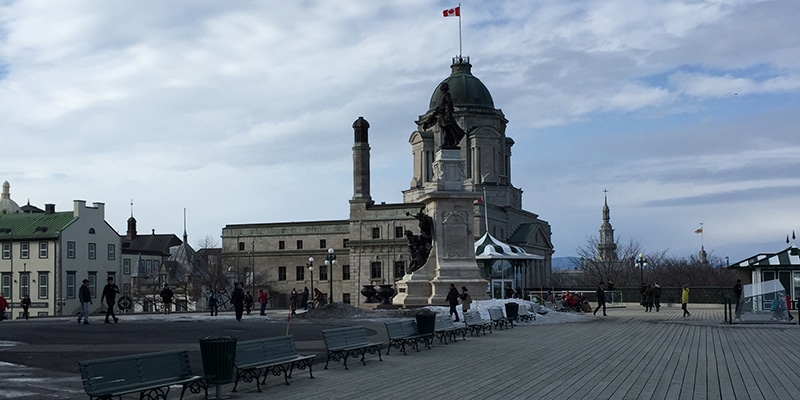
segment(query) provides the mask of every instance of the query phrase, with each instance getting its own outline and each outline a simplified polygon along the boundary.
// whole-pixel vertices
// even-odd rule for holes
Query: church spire
[[[598,260],[608,262],[617,260],[616,248],[617,248],[614,238],[614,231],[610,223],[610,210],[607,203],[607,190],[604,189],[604,205],[602,210],[603,220],[599,231],[598,252]]]

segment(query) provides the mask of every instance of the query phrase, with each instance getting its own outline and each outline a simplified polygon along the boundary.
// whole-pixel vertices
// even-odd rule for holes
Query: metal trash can
[[[415,318],[416,318],[417,329],[419,334],[433,334],[435,329],[436,313],[432,311],[425,309],[416,314]]]
[[[236,352],[237,338],[229,337],[214,337],[210,336],[199,340],[204,374],[209,383],[218,385],[233,382],[234,362]]]
[[[505,305],[506,317],[511,320],[515,321],[518,319],[519,311],[519,304],[515,302],[506,302]]]

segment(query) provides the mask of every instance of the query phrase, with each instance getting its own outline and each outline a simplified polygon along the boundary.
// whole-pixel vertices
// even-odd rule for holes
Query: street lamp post
[[[331,304],[333,303],[333,268],[336,264],[336,257],[335,252],[333,248],[329,248],[325,263],[328,268],[329,291],[328,298],[328,303]]]
[[[643,272],[647,265],[647,261],[643,254],[639,253],[638,258],[635,262],[637,266],[640,270],[640,289],[641,291],[644,286]],[[644,297],[643,299],[644,294],[642,292],[641,297],[642,295],[641,301],[644,302]]]
[[[310,277],[311,295],[310,293],[311,298],[311,302],[309,306],[309,310],[314,308],[314,298],[313,273],[313,265],[314,259],[313,257],[309,257],[308,269],[310,273]]]

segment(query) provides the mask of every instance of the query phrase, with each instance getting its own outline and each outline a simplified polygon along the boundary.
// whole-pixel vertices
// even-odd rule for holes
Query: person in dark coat
[[[651,312],[653,308],[653,289],[651,285],[647,285],[647,286],[645,290],[645,311],[647,312]]]
[[[454,284],[451,283],[449,291],[446,298],[449,304],[450,308],[450,314],[451,318],[455,313],[455,322],[459,322],[459,316],[456,308],[458,304],[458,302],[460,295]]]
[[[656,282],[653,288],[653,305],[655,306],[656,312],[660,312],[660,301],[662,294],[662,290],[661,286],[657,283]]]
[[[231,295],[231,302],[234,307],[236,321],[240,323],[244,311],[245,293],[240,282],[236,282],[233,291]]]
[[[91,298],[91,292],[89,288],[89,279],[84,279],[81,286],[79,290],[79,299],[81,306],[81,314],[78,318],[79,325],[83,319],[83,324],[89,324],[89,305],[92,303]]]
[[[29,308],[31,304],[31,301],[29,296],[26,295],[21,299],[20,304],[23,309],[23,318],[25,318],[25,320],[29,320]]]
[[[252,295],[249,291],[247,291],[245,296],[245,300],[244,304],[246,315],[250,315],[252,307],[254,303],[254,299]]]
[[[116,296],[119,292],[119,288],[114,282],[114,278],[109,276],[107,279],[107,284],[104,288],[100,298],[101,304],[105,298],[105,300],[107,307],[105,319],[105,323],[109,324],[110,322],[109,318],[112,317],[115,324],[118,322],[118,318],[115,316],[114,311]]]
[[[596,315],[601,306],[603,311],[603,316],[607,316],[606,311],[606,307],[604,287],[604,283],[601,281],[598,286],[596,290],[598,305],[595,309],[593,314]]]
[[[173,291],[169,288],[168,284],[165,284],[163,289],[160,293],[160,296],[162,299],[164,307],[164,314],[167,315],[170,313],[172,305],[174,295]]]
[[[295,288],[292,288],[290,295],[290,314],[292,315],[296,315],[296,311],[298,303],[298,298],[299,294]]]
[[[310,294],[308,287],[305,287],[303,291],[301,301],[299,306],[305,310],[308,310],[308,306],[309,302]]]

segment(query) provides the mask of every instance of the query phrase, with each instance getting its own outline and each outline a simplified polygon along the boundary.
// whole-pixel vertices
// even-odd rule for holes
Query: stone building
[[[522,190],[513,186],[511,180],[511,151],[515,141],[506,135],[507,120],[500,109],[495,108],[491,94],[484,84],[472,74],[469,57],[455,57],[451,66],[451,74],[434,89],[427,111],[418,118],[409,139],[413,156],[411,186],[403,191],[403,203],[395,204],[375,203],[370,194],[370,164],[369,123],[361,116],[354,122],[353,169],[353,196],[350,200],[349,219],[310,222],[231,224],[222,229],[222,258],[239,281],[256,290],[261,287],[270,288],[274,306],[286,306],[291,288],[317,287],[328,295],[332,292],[334,301],[360,305],[367,299],[359,294],[365,285],[391,285],[404,276],[410,262],[406,230],[419,234],[418,220],[413,217],[422,208],[421,199],[435,189],[434,153],[442,146],[442,138],[422,126],[433,114],[443,95],[442,86],[447,83],[454,107],[453,116],[466,134],[458,145],[465,163],[462,167],[463,188],[475,195],[472,241],[476,241],[487,232],[496,238],[538,256],[526,263],[523,283],[527,288],[547,285],[550,278],[550,262],[553,251],[550,225],[536,214],[522,208]],[[337,262],[331,266],[324,263],[334,257]],[[492,277],[485,276],[488,288]]]

